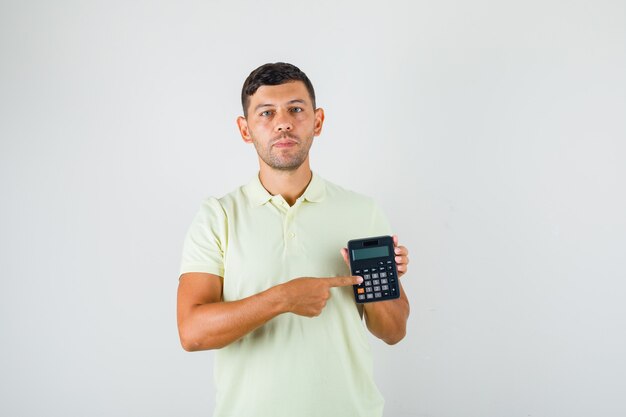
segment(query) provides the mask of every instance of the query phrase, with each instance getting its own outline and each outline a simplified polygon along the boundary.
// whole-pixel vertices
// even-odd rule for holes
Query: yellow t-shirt
[[[225,301],[238,300],[298,277],[325,277],[350,275],[339,251],[352,239],[390,234],[389,223],[372,199],[344,189],[313,174],[312,180],[302,196],[290,207],[281,195],[271,196],[256,177],[246,185],[219,199],[207,198],[193,221],[185,240],[180,274],[191,272],[205,272],[224,277],[223,297]],[[248,335],[216,352],[215,377],[217,394],[214,417],[381,417],[384,401],[373,380],[372,358],[365,328],[351,287],[331,288],[331,297],[320,316],[309,318],[289,313],[279,315]]]

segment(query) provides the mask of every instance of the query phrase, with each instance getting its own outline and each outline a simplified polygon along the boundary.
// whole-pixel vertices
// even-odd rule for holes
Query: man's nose
[[[278,112],[275,119],[276,124],[275,125],[275,129],[279,132],[290,131],[294,128],[289,117],[289,115],[287,115],[283,112]]]

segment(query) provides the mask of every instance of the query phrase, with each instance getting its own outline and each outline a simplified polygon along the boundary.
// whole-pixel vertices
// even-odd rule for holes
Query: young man
[[[395,344],[404,337],[410,305],[401,286],[399,299],[359,305],[355,303],[351,286],[362,282],[362,278],[348,275],[346,242],[351,239],[390,234],[389,226],[383,214],[371,199],[343,189],[312,173],[309,162],[309,150],[315,137],[321,133],[324,117],[323,109],[316,108],[314,90],[307,76],[294,65],[278,63],[264,65],[251,72],[242,89],[243,116],[236,120],[244,142],[254,145],[259,158],[260,171],[250,183],[219,199],[208,198],[194,220],[185,239],[178,294],[178,326],[182,346],[189,351],[217,349],[215,372],[217,395],[215,416],[270,417],[378,417],[382,416],[383,400],[373,381],[371,356],[362,316],[369,331],[389,344]],[[394,237],[396,261],[400,277],[407,271],[408,251]]]

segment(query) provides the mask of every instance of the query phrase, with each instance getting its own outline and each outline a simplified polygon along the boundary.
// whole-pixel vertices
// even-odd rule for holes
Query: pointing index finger
[[[343,276],[339,277],[335,277],[325,278],[330,287],[338,287],[355,285],[359,284],[363,282],[363,278],[360,276]]]

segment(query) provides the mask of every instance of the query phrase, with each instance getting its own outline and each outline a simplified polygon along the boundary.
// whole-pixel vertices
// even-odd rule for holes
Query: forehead
[[[249,108],[253,109],[259,105],[279,105],[287,103],[291,101],[298,100],[304,101],[307,104],[311,104],[310,96],[306,87],[302,81],[294,81],[278,85],[264,85],[258,88],[256,92],[250,97]]]

